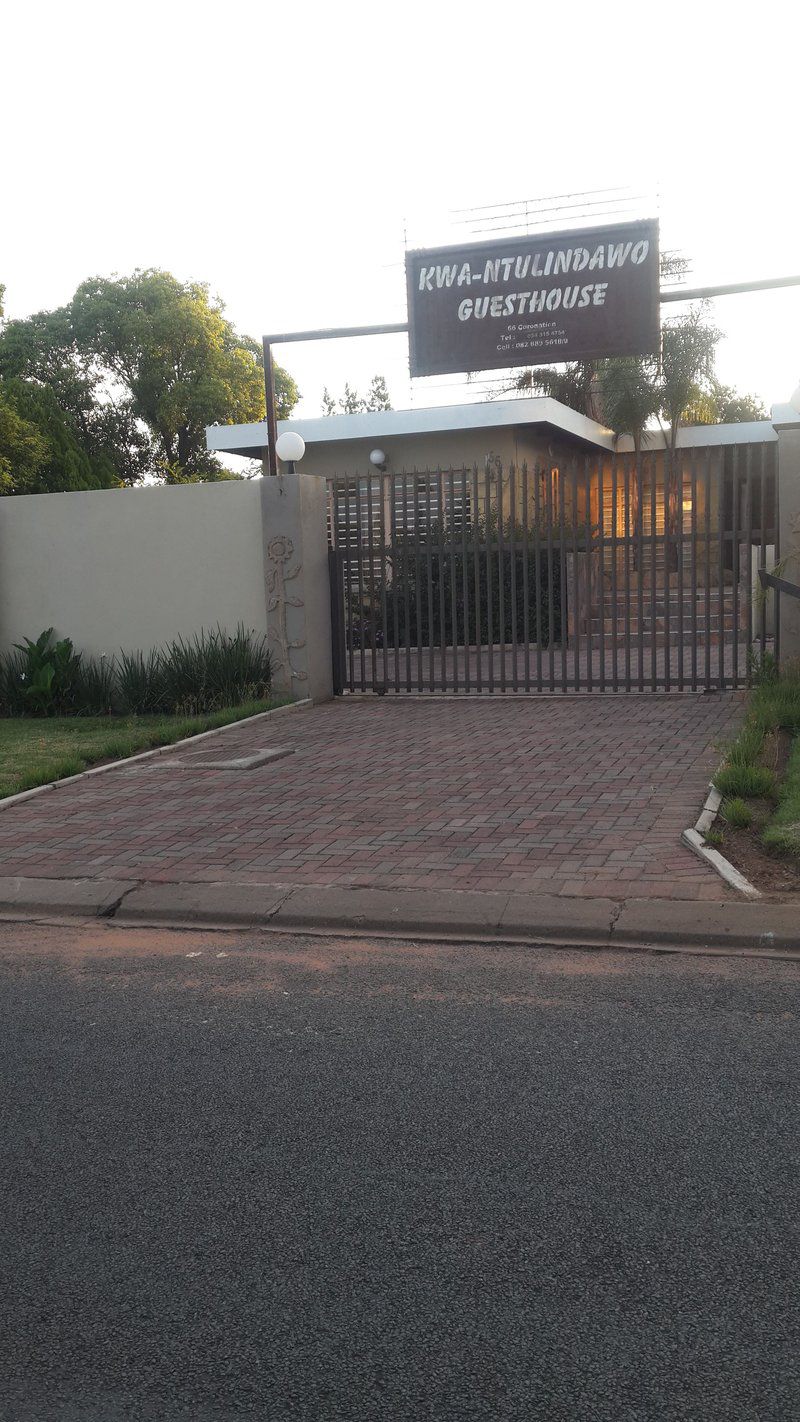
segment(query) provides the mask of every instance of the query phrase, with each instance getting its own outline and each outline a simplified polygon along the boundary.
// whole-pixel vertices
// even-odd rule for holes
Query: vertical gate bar
[[[752,487],[752,445],[747,445],[746,450],[745,493],[745,511],[746,581],[747,602],[746,621],[747,654],[746,669],[746,684],[750,686],[752,678],[753,640],[753,581],[752,568],[753,564]]]
[[[417,688],[420,693],[424,690],[423,673],[422,618],[421,574],[422,555],[419,524],[419,517],[421,506],[420,477],[416,468],[413,473],[414,503],[415,559],[415,603],[416,625],[417,659]]]
[[[392,474],[389,478],[390,517],[389,538],[389,559],[391,564],[392,582],[392,599],[394,654],[394,689],[396,693],[400,691],[400,662],[398,593],[399,589],[398,572],[400,563],[397,519],[396,476]]]
[[[388,561],[386,514],[387,476],[384,472],[377,475],[380,492],[380,581],[381,593],[383,685],[387,691],[390,685],[389,662],[388,596],[387,591]]]
[[[405,664],[406,672],[406,691],[410,693],[412,689],[411,656],[410,587],[412,557],[408,523],[408,498],[407,475],[405,467],[402,472],[402,489],[403,551],[402,555],[403,571]]]
[[[638,655],[638,690],[643,693],[644,687],[644,473],[644,456],[641,450],[636,454],[634,475],[636,500],[636,553],[637,575],[637,610],[638,624],[637,633]]]
[[[668,482],[665,488],[664,512],[665,516],[664,542],[664,685],[666,690],[670,690],[671,678],[671,577],[672,571],[671,567],[672,557],[671,544],[673,533],[672,527],[668,528],[671,518],[672,511],[669,507],[669,500],[666,496],[669,488],[670,495],[677,487],[678,468],[677,450],[671,450],[669,457],[669,469],[665,471]],[[675,562],[677,568],[677,531],[675,537]]]
[[[766,472],[766,446],[762,443],[760,451],[759,469],[760,543],[759,566],[762,570],[766,570],[767,527],[766,520],[767,499],[766,494],[767,485]],[[767,628],[767,600],[765,591],[762,591],[759,604],[760,639],[760,655],[762,663],[766,652]]]
[[[678,688],[681,692],[684,688],[684,558],[685,551],[684,534],[684,506],[685,468],[682,458],[679,467],[679,476],[680,480],[678,512],[679,525],[678,542],[678,574],[677,597],[678,642],[677,668]]]
[[[568,591],[568,599],[572,606],[574,673],[574,690],[579,690],[581,686],[580,669],[580,618],[578,532],[577,512],[578,500],[578,475],[577,460],[574,455],[571,461],[571,480],[572,512],[571,516],[572,530],[573,568],[572,589]]]
[[[691,496],[690,531],[690,590],[691,606],[690,610],[691,632],[691,690],[697,690],[697,544],[698,537],[697,522],[697,449],[694,445],[691,450],[690,463]]]
[[[437,487],[438,557],[439,603],[441,652],[441,691],[447,690],[446,651],[446,611],[445,588],[446,579],[445,570],[445,539],[443,487],[444,483],[444,471],[440,470],[437,477]]]
[[[549,688],[551,692],[555,690],[554,647],[555,630],[554,595],[553,500],[552,473],[549,468],[546,472],[545,504],[547,554],[548,618],[548,674]]]
[[[538,465],[534,465],[534,570],[536,594],[535,626],[536,644],[536,690],[542,691],[542,577],[541,554],[541,478]]]
[[[612,453],[611,474],[611,601],[612,609],[611,626],[612,648],[612,690],[618,692],[618,671],[617,654],[618,632],[618,609],[617,604],[618,582],[617,562],[618,554],[617,522],[618,490],[618,457],[616,447]]]
[[[344,483],[345,553],[345,597],[346,619],[345,634],[347,647],[349,676],[348,683],[351,694],[355,689],[355,656],[353,618],[353,575],[351,549],[350,511],[349,496],[349,480],[346,476]]]
[[[463,613],[463,630],[465,649],[465,665],[464,686],[467,693],[471,691],[471,680],[470,657],[471,652],[469,604],[469,579],[466,513],[468,496],[467,489],[467,472],[465,466],[461,472],[462,495],[461,508],[462,577]]]
[[[719,451],[717,481],[718,493],[718,621],[719,641],[719,689],[726,687],[725,665],[724,604],[725,499],[725,468],[724,451]]]
[[[367,541],[369,561],[369,576],[368,580],[369,596],[369,628],[372,669],[371,685],[374,691],[378,678],[377,667],[377,643],[378,637],[376,615],[375,560],[373,517],[373,500],[372,473],[368,472],[367,477]]]
[[[331,610],[332,672],[332,689],[334,697],[340,695],[343,689],[341,645],[342,620],[339,593],[338,549],[329,546],[328,557]]]
[[[566,480],[560,473],[558,487],[558,560],[559,582],[559,604],[561,612],[561,630],[560,653],[561,686],[562,694],[568,691],[568,673],[565,634],[564,602],[567,585],[566,514],[565,510],[566,500]]]
[[[600,660],[599,675],[601,692],[606,691],[605,634],[605,569],[604,486],[605,466],[601,455],[596,460],[598,471],[598,573],[599,623],[599,654]]]
[[[451,464],[449,471],[449,492],[448,543],[450,566],[451,624],[452,658],[453,665],[452,684],[456,690],[460,689],[458,641],[457,588],[456,553],[455,507],[454,471]],[[466,661],[464,674],[466,690]]]
[[[734,445],[732,451],[731,488],[731,547],[732,581],[732,685],[735,690],[739,683],[739,652],[738,648],[739,630],[739,589],[740,569],[739,546],[739,484],[740,450],[739,445]]]
[[[494,652],[493,629],[493,599],[492,578],[491,545],[493,534],[491,504],[491,479],[490,466],[487,460],[485,468],[485,525],[486,555],[487,617],[488,674],[488,686],[491,693],[494,689]]]
[[[476,664],[476,689],[480,694],[483,685],[482,664],[482,610],[480,586],[481,582],[480,539],[480,501],[477,464],[472,469],[472,536],[475,606],[474,618],[475,624]]]
[[[433,588],[433,561],[431,515],[431,473],[427,470],[425,478],[426,502],[426,556],[427,578],[428,638],[428,685],[431,692],[435,692],[435,618]]]
[[[509,552],[511,613],[510,622],[512,657],[512,691],[518,691],[519,687],[517,657],[517,570],[515,534],[517,513],[516,508],[516,472],[515,465],[511,463],[509,471],[509,502],[510,506],[509,523]]]
[[[528,500],[529,494],[527,461],[523,461],[521,497],[522,503],[522,540],[523,611],[524,663],[524,687],[526,692],[531,690],[530,661],[530,622],[529,533],[529,517]]]
[[[634,581],[631,576],[634,559],[634,535],[631,528],[631,489],[632,461],[622,456],[622,537],[624,550],[622,586],[622,597],[624,597],[624,612],[622,616],[625,632],[625,691],[631,690],[631,597],[634,590]]]
[[[587,690],[591,692],[593,688],[593,649],[592,626],[592,568],[593,546],[593,529],[591,507],[591,493],[589,457],[585,454],[584,460],[586,573],[586,644],[587,666]]]
[[[773,488],[774,527],[773,531],[776,567],[781,561],[780,516],[780,458],[778,449],[775,445],[771,461],[772,470]],[[777,590],[774,595],[774,656],[776,664],[780,668],[781,644],[781,593]]]
[[[704,608],[705,630],[705,690],[711,690],[711,562],[712,558],[711,541],[711,491],[712,487],[711,464],[711,449],[707,446],[705,458],[705,513],[704,517],[705,569],[705,591]]]
[[[651,631],[651,691],[657,690],[657,623],[656,574],[658,553],[657,552],[657,456],[653,455],[650,462],[651,468],[650,546],[651,550],[650,589]],[[666,565],[666,547],[664,551]]]
[[[363,528],[361,486],[360,476],[356,476],[355,483],[356,531],[356,559],[358,594],[359,628],[358,634],[359,642],[359,658],[361,675],[360,682],[360,688],[363,692],[366,688],[366,662],[364,610],[363,573]]]
[[[506,644],[505,621],[505,551],[503,489],[503,468],[498,460],[496,467],[497,544],[498,572],[498,625],[500,656],[500,688],[503,693],[506,689]]]

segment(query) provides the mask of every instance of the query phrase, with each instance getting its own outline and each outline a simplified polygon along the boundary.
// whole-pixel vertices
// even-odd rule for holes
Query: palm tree
[[[573,361],[559,367],[541,367],[523,370],[509,385],[508,391],[524,391],[547,396],[595,420],[601,420],[596,361]]]
[[[665,436],[667,455],[667,492],[665,514],[665,528],[670,567],[677,567],[677,539],[680,527],[681,508],[676,451],[679,426],[687,413],[705,400],[714,379],[714,357],[722,333],[709,321],[709,303],[705,302],[692,308],[687,314],[665,324],[662,329],[662,343],[659,414],[669,425],[669,434]]]
[[[647,357],[629,357],[604,360],[598,368],[604,422],[614,430],[617,440],[621,434],[630,434],[634,445],[634,484],[631,496],[631,527],[638,530],[642,512],[642,483],[641,456],[642,446],[647,438],[647,424],[657,415],[660,405],[657,361]]]

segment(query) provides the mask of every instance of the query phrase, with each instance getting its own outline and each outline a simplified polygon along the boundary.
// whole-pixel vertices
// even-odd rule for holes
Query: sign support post
[[[278,462],[276,449],[277,431],[277,424],[274,369],[271,344],[265,337],[263,343],[263,353],[265,392],[266,416],[268,443],[267,453],[269,474],[274,476],[278,475]]]

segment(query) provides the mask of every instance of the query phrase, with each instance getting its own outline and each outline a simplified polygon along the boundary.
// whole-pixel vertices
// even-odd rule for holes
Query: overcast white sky
[[[84,277],[156,265],[211,284],[239,329],[248,332],[405,320],[404,231],[412,246],[469,237],[453,210],[609,187],[652,196],[634,215],[660,214],[663,246],[680,248],[691,260],[695,285],[800,271],[800,186],[797,143],[798,7],[769,0],[748,9],[677,0],[666,9],[637,3],[515,3],[490,6],[440,0],[396,4],[227,1],[225,5],[177,0],[43,2],[7,9],[0,53],[0,116],[4,141],[0,272],[11,317],[62,304]],[[718,300],[716,318],[727,334],[718,361],[722,378],[771,402],[786,400],[800,378],[800,288]],[[299,414],[318,415],[322,386],[365,385],[376,370],[386,374],[395,407],[476,397],[474,391],[409,379],[404,336],[284,348],[277,357],[296,375],[304,395]]]

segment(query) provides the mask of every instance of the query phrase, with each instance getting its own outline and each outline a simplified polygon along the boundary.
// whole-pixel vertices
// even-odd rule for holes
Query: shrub
[[[721,829],[712,825],[705,833],[704,837],[707,844],[717,849],[724,844],[724,835]]]
[[[722,808],[722,813],[725,820],[732,828],[748,828],[752,821],[752,812],[750,807],[742,797],[737,797],[724,801]]]
[[[749,764],[729,764],[717,773],[714,780],[715,787],[724,795],[734,797],[755,798],[770,796],[775,792],[776,780],[774,772],[770,768]]]
[[[165,690],[161,653],[153,649],[146,656],[140,651],[128,653],[120,652],[117,667],[117,682],[120,705],[125,712],[139,715],[160,713],[165,709]]]
[[[377,627],[382,629],[384,600],[389,645],[393,647],[396,633],[398,646],[453,644],[464,637],[467,626],[472,640],[522,643],[527,625],[530,638],[549,646],[551,619],[554,642],[562,640],[561,601],[561,567],[558,555],[548,554],[545,529],[526,530],[510,517],[501,526],[495,513],[488,520],[481,516],[464,529],[460,540],[435,522],[415,536],[398,537],[392,557],[391,577],[371,588],[368,572],[364,590],[347,585],[348,615],[361,644],[374,614]],[[523,574],[527,566],[527,602]],[[503,553],[498,550],[502,533]]]
[[[98,659],[80,657],[73,686],[73,709],[76,714],[83,716],[100,716],[112,714],[118,699],[115,659],[102,656]]]
[[[163,650],[121,652],[118,658],[86,658],[74,652],[70,639],[54,642],[52,629],[45,630],[35,642],[26,638],[7,658],[0,658],[0,715],[106,715],[117,709],[132,715],[169,714],[197,715],[267,699],[271,683],[271,665],[266,640],[240,625],[232,635],[220,629],[201,633],[190,640],[177,639]]]
[[[751,646],[748,650],[747,659],[747,667],[748,679],[753,686],[760,686],[773,684],[778,681],[779,675],[778,665],[774,655],[771,651],[765,650],[762,655],[757,648]]]
[[[268,694],[271,681],[271,666],[265,638],[256,636],[239,624],[233,636],[221,630],[202,632],[187,642],[179,638],[164,649],[161,666],[166,710],[178,714],[198,714],[247,701],[264,699]]]
[[[29,638],[24,639],[5,660],[3,671],[3,701],[9,715],[44,715],[69,714],[74,708],[80,673],[81,657],[75,653],[71,640],[67,638],[54,641],[54,629],[48,628],[34,641]]]

